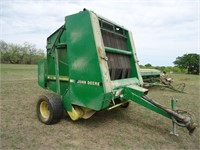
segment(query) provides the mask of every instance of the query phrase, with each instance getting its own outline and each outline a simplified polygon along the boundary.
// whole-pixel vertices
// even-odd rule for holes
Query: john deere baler
[[[197,125],[192,122],[190,117],[179,114],[178,112],[167,108],[157,103],[146,96],[148,91],[147,89],[140,87],[144,84],[140,73],[134,44],[131,32],[125,28],[88,10],[84,9],[84,10],[76,14],[65,17],[65,23],[57,30],[47,38],[47,59],[39,62],[38,67],[38,82],[40,86],[53,92],[40,96],[37,106],[37,115],[40,121],[46,124],[51,124],[57,122],[61,118],[64,109],[67,112],[72,120],[77,120],[83,118],[89,118],[97,111],[108,109],[109,110],[119,106],[128,107],[129,101],[133,101],[172,120],[188,128],[189,132],[193,132]]]

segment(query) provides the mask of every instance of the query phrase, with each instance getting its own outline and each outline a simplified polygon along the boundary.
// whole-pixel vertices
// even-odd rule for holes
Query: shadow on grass
[[[107,112],[106,110],[98,112],[95,114],[90,118],[85,120],[86,119],[81,119],[76,121],[72,121],[69,117],[69,116],[66,115],[62,118],[66,121],[69,122],[74,125],[78,127],[79,126],[81,127],[95,129],[99,127],[106,126],[104,127],[111,126],[116,123],[116,125],[123,125],[124,123],[135,130],[139,133],[141,129],[148,133],[148,132],[155,133],[161,135],[167,135],[171,137],[172,136],[168,133],[171,127],[170,125],[169,128],[166,128],[167,125],[161,120],[157,120],[153,118],[148,118],[148,120],[142,119],[141,120],[142,115],[138,114],[138,112],[134,112],[134,110],[131,110],[133,113],[133,115],[129,115],[131,114],[126,112],[130,110],[129,109],[116,108]],[[178,140],[175,136],[174,140],[176,139]],[[158,114],[155,114],[155,118],[156,116]],[[171,121],[169,120],[168,120],[169,122]],[[163,125],[163,126],[161,125],[162,123]],[[112,127],[115,128],[115,126]],[[135,117],[133,116],[136,115]]]

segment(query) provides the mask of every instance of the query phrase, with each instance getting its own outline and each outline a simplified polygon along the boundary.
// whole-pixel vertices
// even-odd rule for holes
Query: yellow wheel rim
[[[42,117],[46,120],[49,118],[50,114],[49,107],[48,108],[48,103],[46,101],[42,101],[40,104],[40,112]]]
[[[70,117],[73,121],[78,120],[81,118],[82,118],[82,117],[84,114],[83,110],[79,107],[78,106],[74,106],[73,108],[72,106],[72,111],[70,112],[69,110],[68,113]]]

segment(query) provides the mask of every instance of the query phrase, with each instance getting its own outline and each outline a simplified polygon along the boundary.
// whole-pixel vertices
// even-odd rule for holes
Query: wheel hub
[[[48,103],[46,101],[42,101],[44,102],[41,102],[40,107],[41,116],[46,120],[49,118],[50,114]]]

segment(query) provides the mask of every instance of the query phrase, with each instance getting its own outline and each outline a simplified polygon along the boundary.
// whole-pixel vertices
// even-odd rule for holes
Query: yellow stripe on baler
[[[59,76],[59,80],[62,81],[69,81],[69,77],[67,76]],[[48,74],[47,79],[52,80],[56,80],[56,76],[54,75],[49,75]]]

